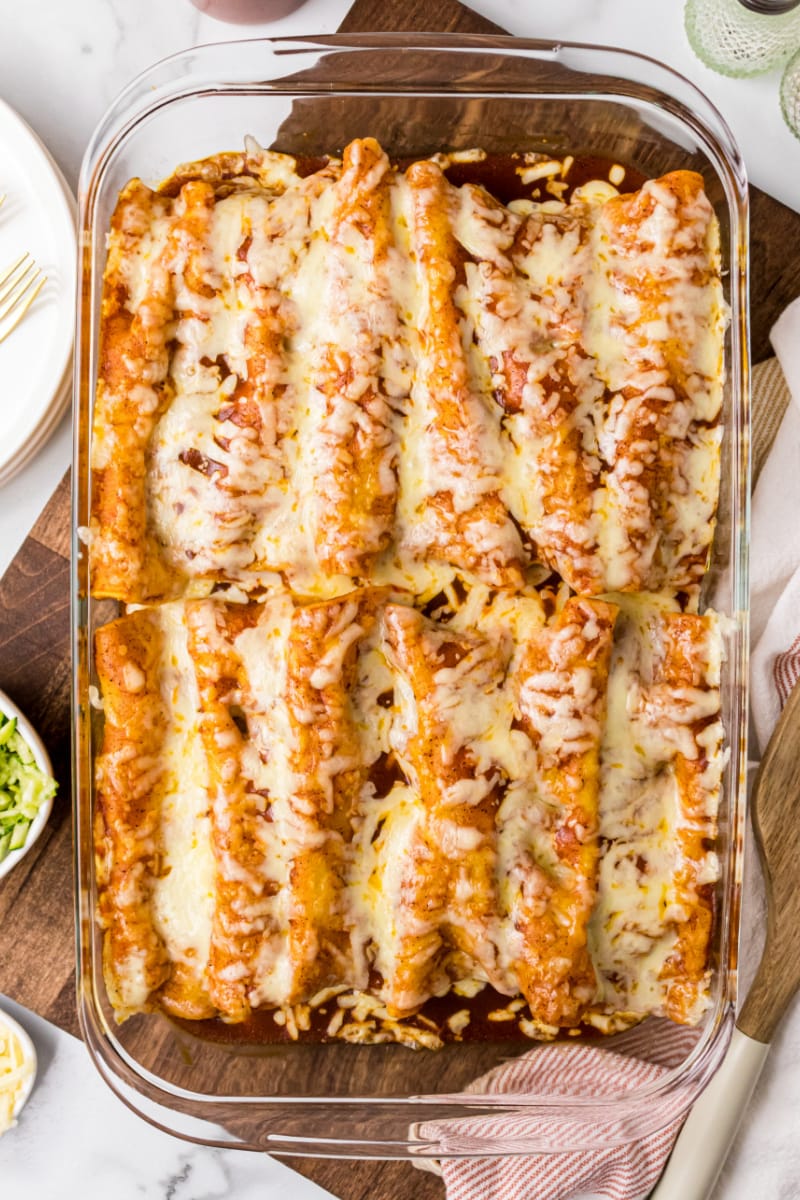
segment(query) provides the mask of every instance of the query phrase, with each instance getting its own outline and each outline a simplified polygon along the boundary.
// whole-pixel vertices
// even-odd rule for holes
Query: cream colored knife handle
[[[735,1027],[730,1045],[721,1067],[693,1107],[678,1137],[664,1173],[651,1195],[651,1200],[707,1200],[726,1158],[742,1117],[769,1051],[769,1045],[751,1038]]]

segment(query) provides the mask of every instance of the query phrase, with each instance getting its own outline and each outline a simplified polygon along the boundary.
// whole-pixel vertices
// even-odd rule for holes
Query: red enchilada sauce
[[[432,998],[425,1003],[419,1013],[402,1019],[402,1025],[434,1033],[445,1043],[462,1042],[510,1042],[529,1041],[518,1025],[519,1020],[530,1020],[530,1012],[526,1004],[513,1013],[509,1009],[515,998],[502,995],[488,984],[472,998],[448,992],[445,996]],[[219,1018],[203,1020],[171,1019],[184,1032],[217,1044],[249,1046],[295,1042],[302,1044],[322,1044],[343,1043],[348,1039],[326,1032],[339,1007],[335,996],[318,1007],[309,1011],[309,1028],[289,1032],[281,1010],[259,1008],[242,1022],[228,1023]],[[447,1023],[448,1019],[465,1011],[469,1013],[469,1022],[456,1033]],[[573,1031],[560,1030],[559,1039],[588,1035],[593,1036],[595,1031],[582,1027]],[[343,1026],[353,1020],[351,1011],[345,1010]],[[374,1020],[377,1028],[381,1021]]]
[[[551,200],[556,197],[547,190],[547,178],[540,178],[528,183],[524,182],[519,171],[536,166],[535,157],[522,154],[502,154],[486,153],[483,158],[449,162],[443,171],[454,187],[469,183],[481,185],[504,205],[518,199]],[[625,166],[610,159],[591,155],[575,155],[565,175],[556,174],[552,178],[566,186],[561,196],[567,203],[576,188],[595,180],[609,181],[609,171],[616,167],[624,172],[621,181],[614,185],[621,194],[640,190],[648,177],[633,167]],[[300,157],[296,159],[298,175],[304,177],[322,169],[329,161],[327,157]],[[394,160],[399,169],[404,170],[418,159],[410,156]],[[538,161],[563,161],[558,158],[539,155]]]
[[[486,153],[482,158],[449,162],[444,169],[445,176],[457,187],[469,182],[482,186],[504,205],[518,199],[550,200],[557,197],[547,189],[548,178],[540,178],[526,184],[519,172],[535,166],[537,161],[562,161],[545,155],[503,154]],[[576,188],[595,180],[609,181],[609,171],[615,167],[623,172],[621,181],[613,184],[621,194],[639,190],[649,177],[636,169],[607,158],[591,155],[575,155],[565,175],[557,174],[552,177],[557,183],[566,185],[559,196],[567,203]],[[306,177],[324,168],[330,160],[327,156],[295,156],[297,175]],[[157,188],[160,194],[176,196],[188,176],[178,172]],[[410,156],[392,160],[403,171],[417,159]],[[243,174],[253,174],[247,170]]]

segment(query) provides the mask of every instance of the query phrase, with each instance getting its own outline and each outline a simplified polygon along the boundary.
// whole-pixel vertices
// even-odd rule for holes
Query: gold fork
[[[37,296],[46,282],[46,277],[40,270],[27,251],[0,274],[0,342],[4,341],[14,330],[28,311]]]

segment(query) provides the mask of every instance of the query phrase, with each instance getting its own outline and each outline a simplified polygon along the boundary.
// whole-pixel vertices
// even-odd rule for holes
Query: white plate
[[[20,325],[0,347],[0,373],[3,379],[3,400],[0,445],[0,479],[5,483],[28,458],[28,445],[51,414],[52,406],[64,403],[63,382],[70,365],[73,338],[77,256],[74,203],[54,162],[35,134],[9,106],[0,100],[0,192],[7,196],[0,209],[0,273],[27,249],[49,279]]]
[[[65,375],[62,387],[55,394],[52,406],[45,414],[40,423],[31,435],[24,449],[13,462],[0,469],[0,489],[20,471],[32,461],[53,435],[70,403],[72,395],[72,369],[70,364]]]
[[[17,717],[17,730],[31,748],[36,765],[47,775],[52,775],[52,766],[46,749],[41,739],[24,715],[5,693],[0,690],[0,712],[11,718]],[[27,853],[39,837],[52,811],[53,798],[42,803],[28,830],[26,841],[22,847],[8,853],[0,863],[0,880],[4,877]]]

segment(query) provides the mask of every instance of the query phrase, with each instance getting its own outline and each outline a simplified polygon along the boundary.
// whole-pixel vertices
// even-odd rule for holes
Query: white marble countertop
[[[144,1197],[153,1200],[267,1200],[271,1196],[307,1200],[327,1193],[266,1156],[199,1148],[150,1129],[107,1092],[78,1041],[24,1012],[22,1018],[38,1044],[41,1060],[40,1081],[18,1127],[0,1141],[0,1194],[10,1200],[25,1197],[46,1200],[80,1195],[85,1199]],[[242,36],[308,34],[335,31],[351,0],[309,0],[291,16],[264,26],[228,27],[201,15],[185,0],[32,0],[13,5],[7,0],[0,52],[0,97],[18,110],[44,140],[74,188],[83,150],[97,122],[122,85],[157,59],[196,43]],[[784,127],[778,107],[778,72],[748,81],[725,80],[704,68],[692,55],[682,29],[683,0],[646,3],[639,0],[472,0],[473,7],[517,35],[620,45],[657,57],[695,81],[719,107],[740,143],[751,181],[800,211],[800,144]],[[800,1151],[796,1123],[800,1105],[800,1010],[782,1029],[732,1155],[713,1200],[789,1200],[800,1195]],[[0,573],[5,569],[68,464],[72,442],[66,419],[44,451],[2,491],[0,507]]]
[[[182,1200],[330,1200],[329,1193],[272,1158],[258,1153],[201,1147],[161,1132],[148,1124],[114,1096],[91,1065],[82,1042],[1,996],[0,1005],[26,1028],[37,1048],[38,1074],[33,1093],[16,1126],[0,1140],[0,1194],[7,1200]]]

